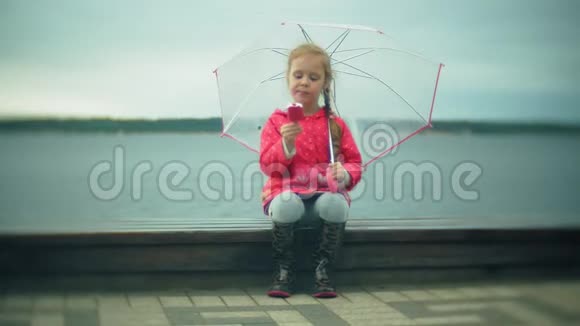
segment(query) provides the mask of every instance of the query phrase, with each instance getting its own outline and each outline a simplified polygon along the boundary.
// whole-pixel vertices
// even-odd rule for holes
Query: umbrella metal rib
[[[313,43],[312,39],[310,37],[303,27],[301,26],[303,25],[299,24],[298,25],[302,32],[305,38],[309,43]]]
[[[340,35],[332,42],[326,47],[325,51],[329,52],[328,51],[332,45],[338,41],[342,36],[343,38],[343,35],[348,33],[351,30],[347,30]],[[336,49],[335,50],[336,52]]]
[[[349,75],[357,77],[369,79],[373,79],[374,78],[367,76],[369,75],[361,75],[353,73],[340,70],[336,69],[333,69],[334,72],[342,74]]]
[[[336,53],[341,53],[354,51],[371,50],[384,50],[396,52],[400,52],[408,55],[413,56],[426,61],[430,63],[437,64],[439,64],[421,55],[414,52],[409,51],[402,49],[395,48],[389,47],[365,47],[363,48],[355,48],[347,49],[336,51]]]
[[[344,34],[344,38],[343,36],[340,42],[337,46],[333,51],[333,52],[329,54],[329,56],[331,59],[334,54],[342,44],[348,35],[349,35],[350,31],[351,30],[347,30],[346,34],[345,32]]]
[[[425,122],[425,124],[429,124],[428,123],[417,111],[409,102],[390,86],[385,82],[379,78],[373,75],[353,66],[343,62],[345,61],[341,61],[340,64],[343,64],[353,69],[362,73],[384,85],[386,87],[398,97],[406,104],[416,113],[419,118]]]
[[[261,84],[260,82],[252,91],[248,93],[248,94],[236,109],[236,110],[233,116],[228,123],[227,126],[224,126],[222,133],[227,133],[227,132],[234,122],[237,120],[242,108],[243,108],[248,101],[260,86]]]

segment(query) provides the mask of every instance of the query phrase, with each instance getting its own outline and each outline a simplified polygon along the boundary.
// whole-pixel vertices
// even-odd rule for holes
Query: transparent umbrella
[[[333,111],[346,121],[363,156],[363,167],[389,153],[393,153],[400,144],[422,131],[431,127],[431,120],[440,73],[443,65],[397,45],[395,41],[377,29],[361,26],[285,22],[270,29],[268,34],[255,40],[251,45],[215,70],[222,116],[222,136],[230,137],[255,152],[259,151],[261,128],[275,108],[285,108],[287,104],[293,101],[287,89],[286,71],[289,52],[298,45],[308,42],[314,43],[325,49],[330,56],[334,77],[331,86],[331,106]],[[319,104],[324,105],[322,97]]]

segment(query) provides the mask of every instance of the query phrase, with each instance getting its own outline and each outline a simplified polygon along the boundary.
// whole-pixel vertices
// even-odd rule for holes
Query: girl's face
[[[325,85],[325,74],[322,57],[318,55],[306,54],[294,59],[291,63],[288,79],[290,92],[295,102],[300,103],[307,109],[313,110],[318,107],[318,101],[321,91]]]

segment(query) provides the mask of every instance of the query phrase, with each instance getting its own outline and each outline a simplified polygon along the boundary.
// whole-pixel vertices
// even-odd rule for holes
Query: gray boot
[[[323,220],[318,248],[314,252],[315,283],[313,296],[319,298],[333,298],[337,296],[336,290],[330,278],[334,268],[335,263],[343,241],[346,223],[331,223]]]
[[[295,279],[294,235],[294,228],[296,223],[273,223],[273,243],[272,241],[274,269],[273,280],[272,285],[267,294],[272,297],[281,297],[283,298],[291,296]]]

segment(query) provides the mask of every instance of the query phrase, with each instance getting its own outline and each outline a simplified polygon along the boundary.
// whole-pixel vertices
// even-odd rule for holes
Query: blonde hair
[[[324,49],[317,45],[310,43],[306,43],[300,45],[292,50],[288,56],[287,79],[288,81],[292,62],[295,59],[308,54],[320,56],[321,57],[325,74],[325,80],[323,93],[326,90],[326,97],[330,97],[330,91],[329,87],[333,79],[333,75],[331,67],[331,62],[330,57]],[[341,154],[340,149],[342,134],[342,130],[338,124],[334,119],[330,119],[330,126],[332,137],[333,149],[336,158]],[[330,110],[330,103],[328,98],[325,98],[325,105],[328,106],[328,110]]]
[[[300,45],[292,50],[288,56],[287,73],[287,79],[289,76],[291,65],[293,60],[307,54],[316,55],[322,57],[322,61],[325,74],[325,83],[324,88],[328,88],[332,80],[332,72],[330,60],[329,56],[325,50],[319,46],[311,43],[306,43]]]

